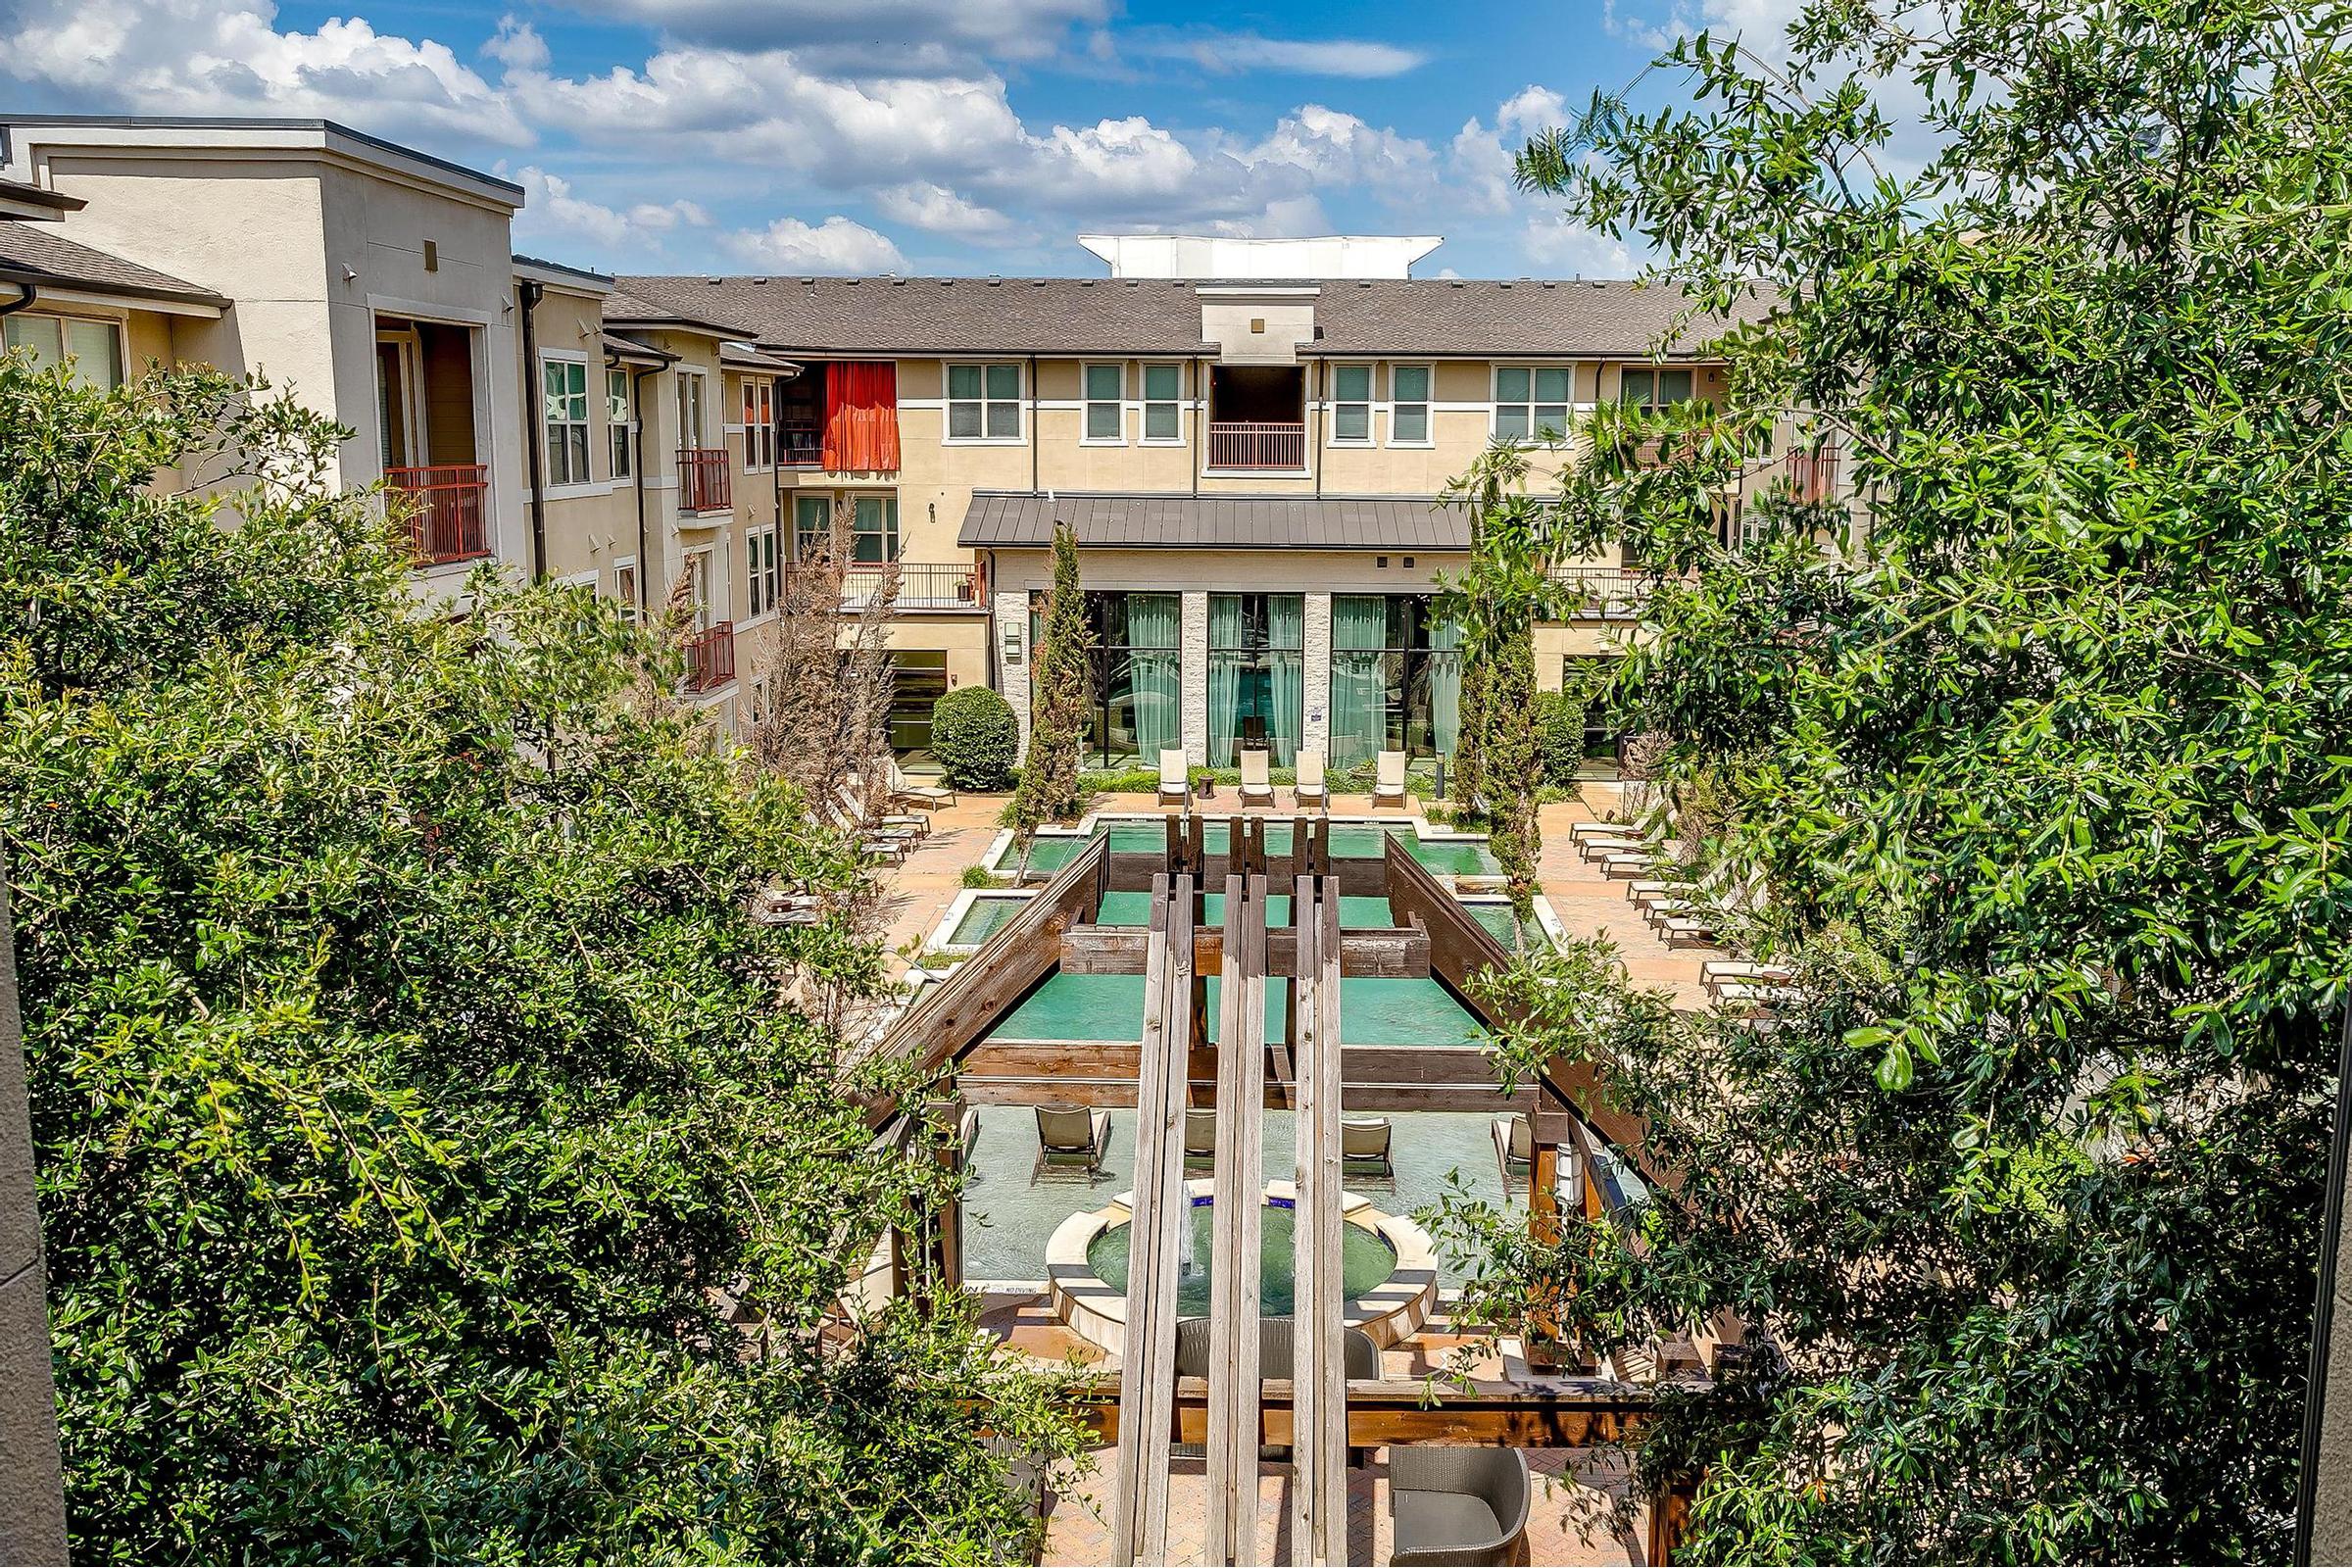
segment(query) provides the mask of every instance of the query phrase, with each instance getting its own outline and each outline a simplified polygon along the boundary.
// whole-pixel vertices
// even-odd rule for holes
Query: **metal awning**
[[[1307,497],[1218,494],[1197,496],[1136,493],[978,491],[972,496],[958,534],[958,546],[968,549],[1039,549],[1051,547],[1055,522],[1068,523],[1082,547],[1118,549],[1288,550],[1468,552],[1471,518],[1468,508],[1432,497]]]

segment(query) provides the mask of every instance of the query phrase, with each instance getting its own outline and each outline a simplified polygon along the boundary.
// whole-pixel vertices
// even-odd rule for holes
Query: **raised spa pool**
[[[1294,1208],[1285,1202],[1266,1204],[1261,1223],[1260,1309],[1267,1316],[1289,1316],[1294,1309]],[[1376,1231],[1352,1224],[1342,1225],[1343,1295],[1350,1298],[1364,1297],[1387,1280],[1397,1265],[1395,1253]],[[1210,1279],[1206,1263],[1213,1251],[1213,1202],[1196,1200],[1192,1208],[1195,1267],[1180,1277],[1177,1305],[1182,1316],[1200,1316],[1209,1312]],[[1122,1222],[1105,1229],[1088,1248],[1086,1258],[1095,1275],[1121,1293],[1127,1288],[1131,1225]]]
[[[1383,854],[1385,837],[1396,835],[1423,866],[1441,875],[1494,876],[1500,871],[1484,838],[1422,840],[1407,822],[1335,822],[1331,825],[1329,839],[1332,854],[1339,858],[1376,858]],[[1051,876],[1067,864],[1093,836],[1108,833],[1113,853],[1152,854],[1165,848],[1166,818],[1112,818],[1097,824],[1093,835],[1041,834],[1033,841],[1023,863],[1016,849],[1008,847],[995,867],[1004,871],[1024,863],[1031,876]],[[1269,822],[1266,836],[1269,855],[1290,855],[1293,834],[1290,822]],[[1212,856],[1226,853],[1230,843],[1226,825],[1219,820],[1204,826],[1203,849]]]

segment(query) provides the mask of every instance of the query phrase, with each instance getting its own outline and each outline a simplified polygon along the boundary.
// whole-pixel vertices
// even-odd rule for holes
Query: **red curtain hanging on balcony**
[[[897,471],[901,466],[896,397],[896,368],[894,363],[845,363],[826,367],[826,408],[822,456],[824,468],[831,471]]]

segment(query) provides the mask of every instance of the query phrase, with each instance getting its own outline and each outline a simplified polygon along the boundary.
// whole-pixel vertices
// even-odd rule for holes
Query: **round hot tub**
[[[1394,1344],[1417,1331],[1434,1304],[1437,1285],[1434,1250],[1426,1234],[1408,1219],[1381,1212],[1360,1195],[1343,1194],[1343,1284],[1347,1324],[1365,1329],[1379,1346]],[[1124,1349],[1128,1250],[1133,1194],[1121,1194],[1102,1209],[1075,1214],[1061,1224],[1048,1244],[1049,1293],[1059,1316],[1081,1335],[1116,1354]],[[1267,1317],[1289,1316],[1294,1306],[1293,1255],[1294,1185],[1268,1183],[1261,1231],[1260,1311]],[[1213,1249],[1213,1180],[1203,1178],[1187,1182],[1197,1264],[1179,1279],[1178,1305],[1183,1316],[1204,1316],[1209,1310],[1209,1262]]]

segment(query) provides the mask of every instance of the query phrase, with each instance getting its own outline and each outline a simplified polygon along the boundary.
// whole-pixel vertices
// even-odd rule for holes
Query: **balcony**
[[[1220,470],[1299,471],[1305,467],[1304,424],[1300,422],[1218,421],[1208,424],[1207,447],[1207,467]]]
[[[814,421],[803,422],[787,418],[782,424],[780,430],[781,463],[787,467],[822,467],[822,428]]]
[[[419,564],[435,565],[478,558],[490,554],[485,525],[487,466],[468,464],[388,467],[384,475],[386,487],[408,498],[407,521]]]
[[[728,454],[724,448],[682,448],[677,455],[679,489],[678,510],[683,513],[722,512],[731,509],[731,486]]]
[[[1548,575],[1554,584],[1581,590],[1581,602],[1569,616],[1576,619],[1637,619],[1649,597],[1651,584],[1647,574],[1620,567],[1566,565],[1553,567]]]
[[[1839,475],[1839,451],[1834,447],[1815,452],[1796,452],[1789,455],[1788,485],[1791,499],[1801,504],[1817,504],[1834,499],[1837,495]]]
[[[718,621],[706,629],[688,634],[681,643],[687,662],[686,688],[689,692],[701,693],[724,687],[736,679],[734,627],[732,621]]]
[[[864,610],[883,590],[885,584],[895,577],[894,611],[979,611],[987,602],[982,571],[971,564],[900,563],[852,564],[844,573],[838,609],[853,613]],[[792,575],[808,568],[787,567],[786,599],[793,599]]]

